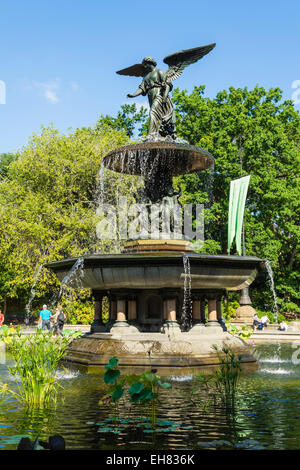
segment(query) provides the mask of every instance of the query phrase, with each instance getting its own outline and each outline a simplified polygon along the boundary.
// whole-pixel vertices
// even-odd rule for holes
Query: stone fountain
[[[82,287],[91,289],[95,304],[95,314],[90,333],[74,341],[68,349],[66,360],[91,367],[105,364],[111,356],[117,355],[121,366],[149,366],[149,355],[153,366],[183,369],[218,364],[218,358],[211,346],[215,345],[220,348],[225,345],[242,355],[243,364],[256,368],[256,361],[246,343],[227,332],[222,320],[221,301],[227,290],[239,290],[249,286],[263,265],[263,261],[255,257],[233,256],[215,256],[195,253],[189,240],[170,232],[168,237],[164,236],[157,239],[145,239],[139,238],[127,241],[122,254],[97,254],[85,256],[79,259],[75,258],[49,263],[45,266],[53,270],[61,281],[71,272],[76,272],[76,266],[80,264],[80,282]],[[116,149],[104,157],[103,165],[113,171],[142,176],[144,180],[144,189],[140,196],[150,206],[168,197],[176,198],[172,185],[173,176],[210,169],[214,164],[214,158],[207,151],[176,138],[175,116],[169,92],[172,88],[172,81],[178,77],[186,67],[200,59],[214,48],[215,44],[170,54],[163,61],[170,66],[166,72],[156,69],[156,62],[150,57],[146,57],[143,62],[118,72],[122,75],[142,76],[143,80],[137,91],[127,97],[148,95],[150,111],[149,134],[143,141]],[[109,303],[109,321],[104,324],[102,316],[102,302],[105,297]],[[74,276],[70,276],[69,286],[76,287],[77,283]]]

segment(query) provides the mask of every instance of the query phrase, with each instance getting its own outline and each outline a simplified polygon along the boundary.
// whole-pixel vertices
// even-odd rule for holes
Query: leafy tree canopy
[[[282,92],[279,88],[267,90],[257,86],[252,90],[231,88],[227,91],[220,91],[214,100],[204,97],[204,86],[194,88],[191,94],[176,89],[173,94],[177,117],[177,130],[179,135],[191,143],[206,149],[215,156],[215,166],[213,174],[203,173],[188,175],[177,178],[177,183],[183,190],[182,202],[206,203],[205,236],[207,240],[201,251],[225,253],[227,241],[227,224],[230,181],[244,175],[251,175],[245,213],[245,222],[246,254],[269,259],[275,273],[275,281],[278,293],[286,302],[299,297],[299,237],[299,159],[300,137],[300,118],[291,101],[282,101]],[[258,301],[272,303],[268,292],[264,290]]]

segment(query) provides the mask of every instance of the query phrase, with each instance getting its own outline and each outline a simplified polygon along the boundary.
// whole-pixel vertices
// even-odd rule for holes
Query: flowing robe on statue
[[[165,80],[165,72],[155,69],[144,77],[143,81],[139,87],[142,91],[143,96],[148,95],[148,97],[150,108],[150,113],[149,134],[153,133],[168,134],[167,130],[171,130],[175,133],[175,115],[171,99],[168,93],[172,90],[173,86],[171,82]]]

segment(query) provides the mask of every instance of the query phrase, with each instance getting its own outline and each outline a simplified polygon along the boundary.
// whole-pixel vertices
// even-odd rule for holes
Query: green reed
[[[9,332],[7,330],[0,335],[0,339],[6,343],[14,363],[9,369],[10,373],[16,378],[17,391],[11,390],[7,391],[19,400],[31,406],[43,406],[56,402],[59,389],[62,388],[57,380],[56,375],[60,361],[73,337],[57,337],[50,333],[38,330],[36,334],[21,334],[20,330]]]
[[[225,404],[227,408],[234,408],[235,404],[237,388],[240,375],[242,371],[241,362],[242,357],[239,355],[237,355],[228,348],[224,347],[220,350],[215,346],[212,347],[217,351],[217,355],[219,360],[219,366],[214,376],[214,382],[216,389],[223,398]]]

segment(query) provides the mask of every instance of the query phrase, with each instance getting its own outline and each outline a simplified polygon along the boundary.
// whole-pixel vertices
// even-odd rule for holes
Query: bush
[[[231,301],[225,302],[225,303],[222,310],[223,312],[224,318],[227,320],[231,320],[229,319],[235,318],[237,309],[240,306],[238,301],[234,300],[235,301]]]
[[[281,311],[287,313],[300,313],[300,309],[298,305],[293,302],[289,302],[283,301],[280,299],[278,299],[278,301],[280,308]]]
[[[87,303],[83,303],[79,301],[72,302],[72,304],[68,306],[67,315],[67,322],[73,325],[80,324],[91,324],[94,319],[94,307],[92,302]]]

